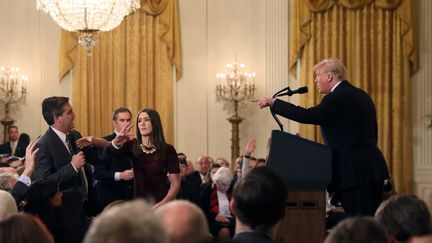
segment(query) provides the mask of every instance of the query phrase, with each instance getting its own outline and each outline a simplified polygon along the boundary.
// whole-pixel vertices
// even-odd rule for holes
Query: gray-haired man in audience
[[[169,243],[168,237],[160,221],[152,211],[150,205],[143,200],[136,200],[118,204],[104,211],[98,216],[95,219],[91,225],[84,239],[83,243],[108,243],[131,242]]]

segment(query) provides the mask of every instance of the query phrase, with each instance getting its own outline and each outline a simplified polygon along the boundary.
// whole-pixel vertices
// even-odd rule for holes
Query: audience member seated
[[[188,175],[196,171],[196,164],[191,160],[186,159],[187,163],[187,175]]]
[[[180,152],[176,154],[178,155],[177,156],[179,159],[182,158],[185,160],[187,160],[187,157],[184,153]]]
[[[6,191],[2,190],[0,190],[0,221],[2,221],[7,218],[18,213],[16,204],[14,199],[10,193]],[[5,241],[1,241],[0,239],[0,242],[7,242]]]
[[[104,211],[94,219],[84,239],[83,243],[107,243],[130,242],[169,243],[169,239],[163,227],[161,222],[152,211],[150,205],[143,200],[135,200],[122,203],[114,206]]]
[[[229,168],[231,167],[229,162],[224,158],[219,157],[219,158],[216,159],[215,163],[221,165],[219,166]]]
[[[178,157],[180,172],[179,174],[180,178],[180,188],[178,193],[177,194],[176,198],[179,199],[187,199],[191,197],[189,194],[189,188],[188,181],[186,181],[187,171],[187,164],[186,157],[181,155],[176,156]]]
[[[29,135],[25,133],[21,133],[19,136],[18,143],[16,151],[15,156],[22,157],[26,156],[25,155],[26,149],[28,145],[29,145],[31,140]]]
[[[0,154],[7,154],[11,156],[24,157],[25,155],[25,150],[27,146],[29,143],[29,138],[27,142],[27,140],[19,140],[20,136],[19,134],[18,127],[16,126],[9,126],[7,132],[8,130],[8,142],[6,142],[0,145]]]
[[[279,174],[271,168],[266,167],[252,169],[245,177],[238,181],[233,190],[233,197],[230,203],[231,210],[236,217],[235,235],[233,239],[226,242],[232,242],[247,243],[251,242],[264,243],[275,243],[279,241],[274,240],[278,222],[284,217],[285,211],[285,206],[287,198],[287,188]]]
[[[198,205],[200,200],[200,196],[202,189],[206,184],[207,183],[206,178],[206,176],[209,170],[211,164],[210,163],[207,156],[199,156],[196,161],[197,168],[198,170],[191,173],[187,175],[186,179],[188,186],[189,194],[190,194],[188,199]]]
[[[390,236],[391,242],[397,243],[398,242],[407,242],[411,243],[424,242],[432,242],[432,235],[431,215],[426,203],[414,195],[393,195],[379,206],[375,214],[375,218],[385,227]]]
[[[366,217],[354,217],[346,219],[341,222],[332,229],[327,237],[323,243],[390,243],[386,232],[383,226],[371,217]]]
[[[229,207],[229,203],[231,199],[231,183],[233,179],[233,175],[230,169],[225,167],[220,167],[213,176],[213,183],[204,188],[200,200],[200,206],[206,215],[211,234],[221,240],[231,238],[234,232],[235,221]]]
[[[17,181],[19,177],[17,173],[3,172],[1,173],[0,174],[0,190],[5,190],[3,191],[11,192]]]
[[[236,183],[242,176],[242,170],[243,160],[243,156],[240,156],[236,158],[235,163],[235,169],[234,173],[233,184],[237,184]]]
[[[263,158],[258,158],[256,163],[255,167],[262,167],[266,166],[266,160]]]
[[[55,243],[52,237],[44,225],[38,221],[32,216],[27,214],[17,214],[19,215],[14,215],[6,219],[0,223],[0,242],[23,243]]]
[[[220,167],[221,169],[221,165],[216,163],[215,163],[211,165],[206,176],[206,183],[207,185],[205,186],[212,184],[213,182],[212,177],[213,179],[213,175],[217,172]],[[226,168],[228,167],[223,167]]]
[[[9,155],[7,154],[0,154],[0,163],[5,163],[9,157]],[[3,167],[2,165],[1,167]]]
[[[156,215],[161,219],[165,229],[172,243],[199,243],[208,242],[210,239],[210,234],[205,216],[201,209],[191,202],[183,200],[175,200],[177,201],[172,201],[162,206],[155,211]]]
[[[214,159],[210,156],[207,156],[210,166],[211,165],[215,163]]]
[[[54,216],[53,210],[62,204],[62,194],[59,190],[57,183],[51,180],[46,179],[42,179],[33,183],[28,190],[26,194],[26,203],[24,207],[24,212],[28,213],[34,216],[44,224],[58,242],[58,232],[57,228],[58,224]]]
[[[187,171],[187,165],[188,167],[187,163],[186,158],[182,156],[178,156],[179,165],[180,171],[179,175],[182,180],[186,179]]]
[[[15,169],[17,169],[23,165],[21,158],[16,156],[11,156],[6,160],[5,164],[6,163],[11,167]]]

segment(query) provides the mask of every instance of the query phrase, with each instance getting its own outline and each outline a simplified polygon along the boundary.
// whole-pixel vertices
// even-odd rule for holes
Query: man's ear
[[[53,115],[53,124],[57,123],[55,122],[59,120],[59,116],[55,115]]]
[[[236,211],[234,205],[234,199],[232,198],[230,202],[230,203],[229,207],[230,205],[230,210],[232,214],[236,216]]]
[[[332,82],[333,78],[333,75],[331,73],[327,73],[327,80],[329,83]]]

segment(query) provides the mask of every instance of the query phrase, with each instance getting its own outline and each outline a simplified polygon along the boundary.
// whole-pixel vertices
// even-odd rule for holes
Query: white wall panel
[[[432,209],[432,198],[431,194],[432,190],[432,129],[427,129],[428,118],[425,116],[432,113],[432,25],[432,17],[430,13],[432,10],[432,1],[425,0],[416,1],[417,19],[417,30],[419,57],[419,63],[420,67],[418,73],[412,78],[413,90],[413,143],[414,165],[414,170],[415,190],[418,195],[428,203]]]
[[[227,120],[233,113],[231,104],[216,102],[215,88],[216,84],[216,73],[226,71],[225,64],[234,62],[236,57],[238,62],[246,64],[246,71],[255,71],[257,75],[255,82],[257,88],[256,97],[272,94],[276,91],[288,85],[288,2],[284,0],[263,1],[255,0],[216,0],[198,1],[186,0],[180,2],[180,7],[184,69],[184,77],[176,84],[176,122],[175,129],[177,150],[186,152],[191,159],[200,154],[207,154],[215,158],[220,157],[231,158],[231,125]],[[255,156],[265,158],[267,141],[271,131],[276,126],[272,119],[268,109],[259,110],[255,103],[248,101],[240,105],[239,114],[244,119],[240,126],[240,151],[242,152],[248,140],[252,138],[257,138],[257,148]],[[197,118],[200,122],[188,120],[192,117]],[[193,63],[190,58],[198,62]]]
[[[183,75],[181,80],[176,82],[175,91],[175,143],[177,151],[186,153],[192,159],[201,154],[206,154],[208,151],[208,133],[207,131],[208,115],[207,98],[208,100],[207,85],[207,54],[208,50],[207,45],[207,1],[199,0],[181,0],[180,5],[181,30],[183,61]]]

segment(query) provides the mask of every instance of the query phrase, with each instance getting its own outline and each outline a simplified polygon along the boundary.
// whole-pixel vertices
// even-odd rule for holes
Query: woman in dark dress
[[[107,149],[112,151],[122,147],[120,151],[131,158],[133,162],[134,180],[134,192],[135,198],[143,197],[145,198],[152,197],[155,201],[154,209],[170,201],[175,199],[180,186],[179,169],[177,154],[175,148],[171,145],[166,143],[165,140],[161,122],[158,112],[152,109],[143,109],[138,113],[136,124],[136,139],[132,139],[129,135],[132,125],[126,125],[117,135],[113,142]]]

